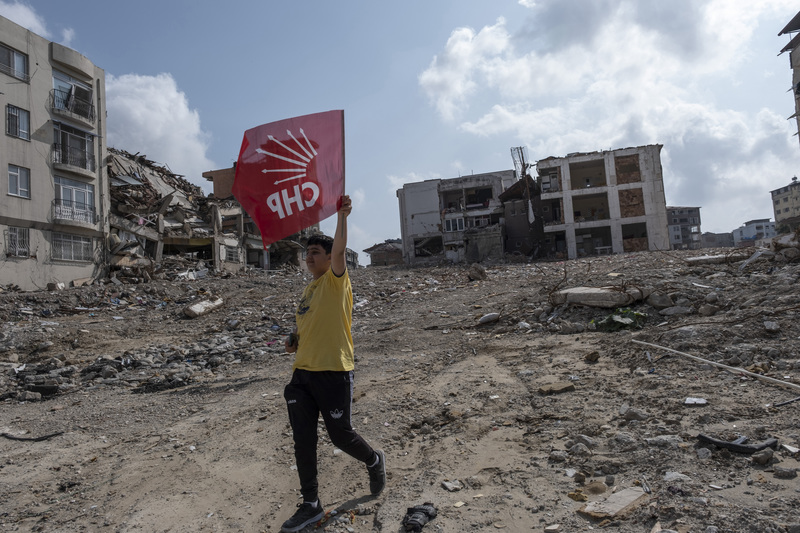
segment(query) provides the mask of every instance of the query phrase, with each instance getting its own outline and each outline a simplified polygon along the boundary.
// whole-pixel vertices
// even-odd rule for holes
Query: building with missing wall
[[[552,157],[540,160],[536,164],[541,205],[537,207],[544,224],[543,247],[540,256],[572,259],[588,255],[654,250],[666,250],[670,248],[667,227],[667,213],[660,156],[662,145],[649,145],[599,152],[569,154],[565,157]]]
[[[504,256],[504,207],[499,198],[500,194],[514,183],[515,177],[513,169],[448,179],[437,179],[405,184],[397,193],[399,204],[403,259],[406,264],[419,264],[446,259],[453,262],[475,262],[490,258],[499,259]]]

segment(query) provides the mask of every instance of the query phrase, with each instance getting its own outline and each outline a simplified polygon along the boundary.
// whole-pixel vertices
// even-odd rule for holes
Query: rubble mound
[[[463,265],[418,268],[372,267],[351,272],[354,294],[353,334],[357,357],[353,424],[366,439],[386,452],[389,483],[377,500],[369,497],[367,470],[333,447],[321,427],[319,444],[320,494],[329,511],[325,531],[398,531],[408,510],[424,504],[437,508],[437,517],[424,527],[454,531],[579,531],[609,527],[616,531],[767,531],[781,533],[800,530],[797,478],[800,435],[794,413],[800,403],[799,265],[788,245],[778,250],[712,250],[628,253],[557,262],[481,264],[482,277]],[[109,283],[41,292],[0,291],[0,379],[3,528],[23,531],[151,530],[176,531],[275,531],[292,512],[299,496],[292,440],[282,393],[291,373],[292,358],[282,346],[293,327],[294,311],[309,274],[293,269],[222,276],[133,276]],[[222,300],[191,318],[187,307]]]

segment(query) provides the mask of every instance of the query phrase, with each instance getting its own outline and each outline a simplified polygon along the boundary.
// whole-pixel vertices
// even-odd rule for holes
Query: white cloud
[[[387,181],[389,182],[389,186],[387,190],[389,192],[394,196],[397,190],[403,187],[403,184],[423,181],[431,179],[441,179],[440,175],[435,173],[423,174],[411,172],[403,176],[393,175],[387,175]]]
[[[453,31],[442,54],[433,58],[430,67],[419,76],[419,83],[428,94],[442,116],[447,119],[453,119],[476,88],[475,73],[486,67],[483,63],[505,51],[509,45],[509,38],[504,29],[505,22],[501,17],[494,26],[486,27],[476,34],[471,28],[460,28]]]
[[[170,74],[161,74],[154,76],[128,74],[118,77],[109,74],[106,79],[106,97],[108,113],[108,145],[134,153],[142,153],[150,159],[166,165],[174,172],[185,176],[187,180],[202,187],[208,193],[211,188],[208,182],[201,176],[203,172],[217,167],[206,155],[208,148],[208,134],[202,130],[198,112],[190,108],[186,95],[179,90],[175,81]]]
[[[763,73],[740,70],[754,59],[753,39],[767,30],[772,36],[781,29],[759,26],[759,18],[783,12],[787,22],[798,9],[790,0],[757,0],[753,2],[721,0],[648,3],[631,0],[606,0],[592,4],[577,0],[519,0],[520,4],[530,8],[531,16],[516,34],[508,30],[503,19],[478,31],[461,28],[453,31],[445,46],[419,78],[420,86],[445,122],[461,116],[460,130],[490,140],[506,139],[507,145],[526,144],[534,160],[580,151],[593,151],[648,144],[663,144],[664,177],[668,203],[704,206],[704,230],[730,231],[748,219],[772,216],[768,191],[789,180],[798,162],[797,142],[786,119],[756,104],[765,98],[764,93],[752,93],[753,101],[734,108],[720,93]],[[742,203],[742,208],[730,209],[734,200]],[[793,102],[786,100],[787,116]],[[787,67],[787,85],[792,75]]]
[[[53,36],[47,28],[45,21],[36,11],[33,7],[23,2],[8,2],[0,0],[0,15],[8,19],[40,36],[49,40],[55,40]],[[61,29],[62,38],[60,44],[70,47],[75,35],[74,29],[69,28]]]
[[[46,26],[44,19],[38,15],[33,7],[23,2],[10,2],[0,1],[0,15],[31,31],[36,34],[49,39],[51,38]]]

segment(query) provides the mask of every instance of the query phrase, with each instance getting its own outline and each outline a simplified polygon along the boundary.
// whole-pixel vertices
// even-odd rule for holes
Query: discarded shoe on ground
[[[407,513],[404,517],[402,522],[406,530],[410,532],[420,532],[425,524],[437,516],[437,511],[433,504],[429,502],[427,502],[422,505],[417,506],[407,509]]]

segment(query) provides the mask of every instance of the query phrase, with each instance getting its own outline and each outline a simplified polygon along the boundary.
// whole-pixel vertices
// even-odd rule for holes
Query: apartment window
[[[779,205],[780,204],[780,200],[775,200],[775,205]]]
[[[95,171],[94,143],[94,136],[89,133],[80,130],[60,123],[55,123],[54,134],[53,161],[56,163],[61,163],[86,169],[91,171]]]
[[[0,43],[0,71],[14,77],[25,81],[29,81],[28,68],[28,59],[27,55],[12,49]]]
[[[445,219],[445,231],[447,232],[464,231],[464,218],[458,218],[456,219]]]
[[[788,197],[785,197],[781,200],[785,203],[789,202],[788,201]]]
[[[54,178],[55,188],[55,198],[62,205],[82,210],[94,210],[94,185],[88,183],[57,176]]]
[[[28,111],[9,104],[7,107],[6,121],[7,127],[7,134],[27,140],[30,140],[30,126],[29,113]]]
[[[92,97],[92,87],[85,83],[61,72],[54,71],[53,76],[53,107],[57,109],[69,111],[77,115],[93,120],[94,118],[94,107]]]
[[[56,260],[81,261],[93,261],[92,238],[63,233],[53,233],[52,252],[52,258]]]
[[[8,256],[23,257],[29,257],[29,229],[25,228],[9,227],[8,232],[8,236],[6,248]]]
[[[29,198],[31,197],[30,190],[30,169],[9,164],[8,169],[8,194],[14,196]]]
[[[225,261],[230,262],[238,262],[239,258],[238,249],[234,247],[229,246],[225,246]]]

